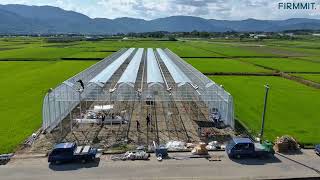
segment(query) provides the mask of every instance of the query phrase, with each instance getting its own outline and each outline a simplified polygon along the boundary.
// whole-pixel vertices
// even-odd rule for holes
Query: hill
[[[83,14],[72,11],[67,11],[57,7],[47,6],[30,6],[13,4],[11,5],[0,5],[0,33],[3,34],[47,34],[66,33],[89,34],[110,34],[136,32],[152,32],[157,31],[180,32],[190,32],[195,30],[199,31],[216,32],[236,31],[241,32],[254,32],[258,31],[265,32],[275,32],[287,30],[313,29],[320,29],[320,20],[316,19],[306,19],[302,18],[298,19],[278,20],[262,20],[252,19],[233,21],[224,20],[206,19],[198,17],[186,16],[174,16],[147,21],[142,19],[128,18],[127,17],[114,19],[98,18],[93,19]]]

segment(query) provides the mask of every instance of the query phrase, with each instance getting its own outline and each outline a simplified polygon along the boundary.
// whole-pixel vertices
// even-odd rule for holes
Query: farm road
[[[101,160],[97,162],[89,164],[82,164],[48,165],[46,158],[24,159],[15,159],[5,166],[0,166],[0,180],[26,179],[35,180],[47,180],[66,179],[70,180],[75,179],[79,180],[84,179],[194,179],[196,176],[196,179],[259,179],[278,178],[311,177],[315,179],[320,177],[320,175],[314,169],[320,169],[320,157],[316,156],[312,150],[304,150],[303,154],[295,155],[276,155],[275,158],[263,160],[259,159],[231,160],[226,156],[225,152],[211,152],[213,154],[221,157],[221,161],[209,161],[205,159],[168,160],[161,162],[157,162],[153,154],[150,161],[120,161],[114,162],[110,160],[110,156],[102,156]],[[186,154],[182,153],[176,154],[170,153],[171,156],[177,155],[182,156]],[[294,162],[299,161],[300,163]]]

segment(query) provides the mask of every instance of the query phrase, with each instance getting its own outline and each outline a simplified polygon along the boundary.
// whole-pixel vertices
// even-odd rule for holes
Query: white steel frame
[[[210,113],[214,109],[218,109],[225,124],[234,128],[234,114],[233,99],[231,95],[221,87],[210,79],[194,68],[168,49],[137,49],[132,48],[128,49],[122,49],[64,82],[56,88],[49,91],[44,98],[43,107],[43,123],[42,128],[49,132],[57,126],[65,118],[70,115],[73,109],[79,106],[81,112],[81,102],[113,102],[117,101],[140,102],[146,101],[152,99],[157,99],[157,101],[191,101],[204,103]],[[84,90],[80,90],[77,80],[82,80],[85,85]]]

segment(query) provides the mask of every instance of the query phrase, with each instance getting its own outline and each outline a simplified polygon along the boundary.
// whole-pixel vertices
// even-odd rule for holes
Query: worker
[[[140,124],[139,120],[136,121],[137,131],[140,131]]]
[[[103,127],[106,116],[103,114],[102,113],[101,122],[101,127]]]
[[[147,127],[151,126],[150,125],[151,120],[150,115],[149,113],[146,118],[147,123]]]

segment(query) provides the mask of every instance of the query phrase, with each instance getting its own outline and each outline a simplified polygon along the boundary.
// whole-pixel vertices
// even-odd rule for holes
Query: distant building
[[[294,33],[285,33],[286,37],[287,36],[293,37],[294,35]]]
[[[268,36],[264,34],[258,34],[253,37],[256,39],[261,39],[269,37]]]
[[[320,33],[313,33],[315,34],[311,34],[314,36],[320,36]]]

